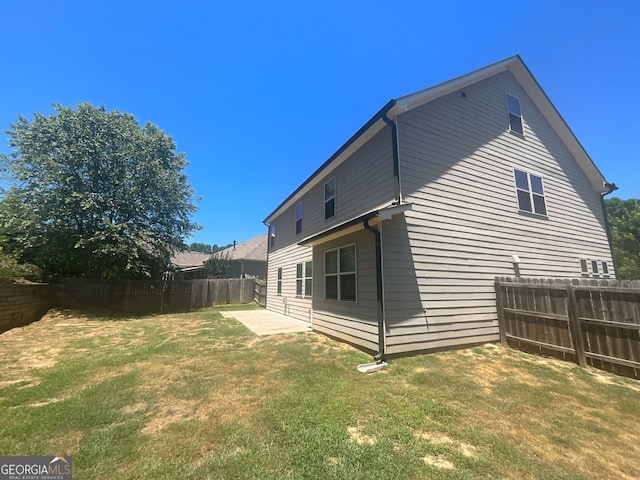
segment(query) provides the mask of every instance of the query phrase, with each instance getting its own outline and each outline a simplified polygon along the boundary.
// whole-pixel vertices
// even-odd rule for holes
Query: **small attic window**
[[[521,114],[520,104],[518,99],[506,93],[506,104],[508,116],[509,123],[509,127],[510,131],[517,133],[524,136],[523,126],[522,113]]]

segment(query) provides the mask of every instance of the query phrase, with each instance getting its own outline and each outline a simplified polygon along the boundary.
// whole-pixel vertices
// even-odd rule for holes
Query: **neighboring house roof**
[[[601,193],[609,191],[609,186],[604,177],[533,76],[520,57],[516,55],[470,73],[426,89],[390,101],[383,107],[357,132],[267,217],[263,222],[269,224],[283,210],[290,207],[303,195],[324,178],[324,176],[336,168],[365,143],[386,126],[385,118],[392,120],[399,115],[410,110],[455,91],[504,71],[510,71],[558,135],[592,184],[594,190]]]
[[[194,267],[202,267],[205,261],[211,257],[211,255],[199,252],[189,251],[182,251],[176,253],[171,259],[171,263],[182,270],[186,270],[191,269]]]
[[[246,260],[267,261],[267,235],[265,234],[237,244],[215,253],[211,256],[215,258],[221,258],[231,260]]]

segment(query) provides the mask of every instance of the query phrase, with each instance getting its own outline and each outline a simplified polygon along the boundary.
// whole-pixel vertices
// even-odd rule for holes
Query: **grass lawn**
[[[528,355],[493,345],[391,360],[390,369],[367,376],[356,372],[356,364],[371,361],[367,354],[318,334],[306,333],[258,337],[233,319],[224,319],[217,309],[204,309],[197,312],[126,319],[101,318],[74,312],[51,311],[41,322],[0,334],[0,455],[73,455],[75,479],[421,479],[640,479],[640,383],[593,369],[582,369],[573,364]]]

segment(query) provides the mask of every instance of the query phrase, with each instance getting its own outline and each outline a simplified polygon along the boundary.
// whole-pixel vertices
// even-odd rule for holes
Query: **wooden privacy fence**
[[[254,299],[254,279],[209,279],[184,281],[176,280],[136,280],[118,281],[75,279],[63,279],[56,286],[56,304],[65,307],[98,307],[120,312],[138,314],[143,313],[181,311],[216,305],[251,303]]]
[[[501,343],[526,351],[572,360],[583,366],[589,365],[634,378],[640,378],[640,281],[542,279],[496,278],[495,285]]]
[[[15,284],[12,282],[0,282],[0,332],[16,327],[28,324],[40,319],[47,311],[50,307],[51,303],[50,287],[46,284]]]

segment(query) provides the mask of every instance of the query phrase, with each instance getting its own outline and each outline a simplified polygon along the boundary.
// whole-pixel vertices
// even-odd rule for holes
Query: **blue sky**
[[[190,162],[186,172],[201,201],[195,220],[204,227],[191,241],[222,244],[248,239],[267,231],[261,221],[386,102],[519,53],[606,178],[621,188],[616,194],[622,198],[640,198],[640,91],[640,1],[450,1],[268,1],[77,1],[23,0],[2,3],[1,10],[0,129],[7,129],[20,113],[30,119],[34,112],[51,114],[51,102],[72,106],[84,101],[133,114],[142,124],[149,120],[170,134]],[[6,136],[0,144],[0,151],[8,152]]]

